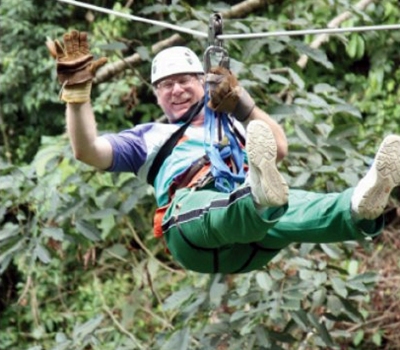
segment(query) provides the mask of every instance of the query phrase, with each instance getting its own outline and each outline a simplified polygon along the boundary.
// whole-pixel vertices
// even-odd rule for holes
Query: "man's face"
[[[204,88],[202,79],[195,74],[180,74],[171,76],[164,79],[157,83],[155,87],[156,89],[157,102],[167,116],[170,122],[177,122],[191,106],[202,98],[204,94]]]

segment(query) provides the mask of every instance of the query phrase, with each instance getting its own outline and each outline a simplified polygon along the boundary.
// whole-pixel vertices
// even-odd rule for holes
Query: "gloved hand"
[[[209,84],[209,94],[210,98],[208,105],[210,108],[218,112],[230,113],[238,120],[242,122],[248,118],[255,106],[255,102],[245,89],[239,85],[236,77],[226,68],[219,66],[210,69],[210,73],[207,73],[205,82]]]
[[[57,40],[54,41],[48,38],[46,44],[51,54],[56,60],[57,73],[59,81],[63,86],[61,93],[61,99],[66,102],[73,103],[82,103],[90,100],[90,96],[92,81],[98,69],[107,62],[107,57],[102,57],[94,62],[93,56],[90,52],[86,32],[80,32],[73,30],[69,33],[64,34],[63,38],[64,42],[64,46]]]

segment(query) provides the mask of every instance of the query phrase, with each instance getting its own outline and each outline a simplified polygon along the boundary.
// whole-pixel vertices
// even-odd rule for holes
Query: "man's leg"
[[[258,121],[249,122],[247,133],[247,150],[249,162],[249,186],[244,186],[229,194],[221,193],[211,189],[207,190],[195,191],[184,189],[177,192],[163,220],[163,230],[169,250],[182,265],[193,270],[203,272],[237,272],[260,267],[273,257],[282,247],[271,249],[258,246],[255,242],[262,240],[266,233],[287,210],[288,188],[286,182],[277,170],[276,164],[277,148],[274,137],[269,127],[266,123]]]
[[[321,194],[295,190],[290,190],[289,201],[289,209],[274,227],[270,229],[262,243],[266,247],[272,248],[293,242],[327,243],[361,239],[367,236],[374,236],[380,233],[383,227],[382,213],[388,201],[389,196],[393,188],[400,185],[400,137],[392,135],[385,138],[380,146],[373,163],[367,174],[363,177],[355,188],[347,190],[342,193]]]

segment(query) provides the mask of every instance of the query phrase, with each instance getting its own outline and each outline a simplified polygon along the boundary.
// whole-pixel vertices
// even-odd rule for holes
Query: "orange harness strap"
[[[212,178],[209,176],[210,172],[210,166],[209,161],[207,157],[202,157],[195,163],[184,173],[172,183],[169,189],[169,202],[165,205],[156,209],[153,222],[153,229],[155,237],[159,238],[163,236],[162,227],[162,222],[165,214],[171,203],[176,191],[181,188],[200,188],[207,184]]]

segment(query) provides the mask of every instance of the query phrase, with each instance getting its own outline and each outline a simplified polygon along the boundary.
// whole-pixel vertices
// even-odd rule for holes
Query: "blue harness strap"
[[[231,128],[228,115],[225,113],[216,112],[208,107],[209,96],[208,91],[208,84],[206,84],[204,109],[205,107],[205,138],[204,143],[206,153],[210,160],[211,166],[211,172],[214,178],[216,188],[223,192],[232,192],[238,184],[242,184],[245,180],[244,163],[244,155],[238,141]],[[218,123],[222,126],[223,131],[228,141],[227,145],[221,140],[216,141],[215,136]],[[232,170],[226,163],[230,159],[233,163]]]

